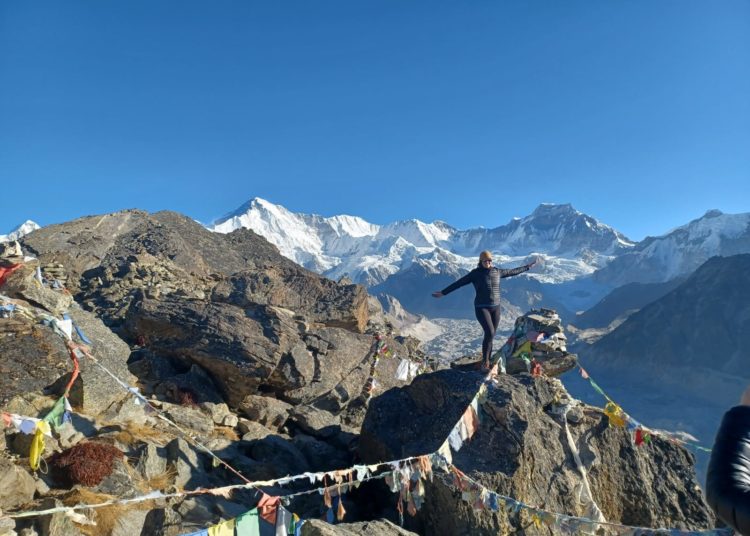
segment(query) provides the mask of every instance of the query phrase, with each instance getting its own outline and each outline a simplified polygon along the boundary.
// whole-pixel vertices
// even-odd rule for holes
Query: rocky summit
[[[328,280],[291,262],[261,236],[245,229],[217,235],[182,214],[131,210],[45,227],[22,238],[0,262],[0,398],[4,427],[0,440],[0,535],[182,535],[211,528],[213,534],[279,534],[294,526],[304,535],[354,535],[563,533],[566,526],[556,515],[643,527],[669,527],[697,530],[714,526],[695,479],[691,454],[657,437],[636,448],[627,430],[611,425],[602,411],[571,399],[554,375],[574,365],[557,318],[549,311],[535,311],[517,320],[518,343],[510,349],[520,365],[494,378],[466,368],[435,370],[415,339],[400,335],[377,301],[361,285]],[[525,505],[498,511],[497,496],[508,504]],[[455,426],[467,415],[472,416],[458,434]]]
[[[644,527],[676,527],[689,530],[701,530],[713,526],[714,519],[703,498],[694,474],[692,455],[667,440],[656,438],[647,446],[635,447],[625,428],[611,427],[602,410],[571,401],[558,379],[522,375],[499,375],[481,405],[480,423],[474,435],[453,457],[453,464],[472,479],[506,497],[521,498],[525,504],[542,505],[545,510],[587,517],[597,509],[608,522]],[[470,403],[484,377],[478,373],[453,369],[418,376],[409,386],[393,389],[373,400],[361,431],[360,452],[365,463],[383,459],[397,459],[437,450]],[[456,484],[449,474],[436,474],[424,493],[424,505],[406,526],[422,534],[501,534],[510,533],[543,534],[564,533],[559,526],[525,527],[530,519],[523,510],[497,513],[487,508],[476,508],[476,495],[465,502],[467,490]],[[578,456],[583,470],[575,463]]]

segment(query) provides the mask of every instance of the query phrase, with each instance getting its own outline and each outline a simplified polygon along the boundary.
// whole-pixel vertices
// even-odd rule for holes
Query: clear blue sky
[[[257,195],[295,211],[332,215],[347,212],[380,224],[398,219],[444,220],[457,227],[496,226],[528,213],[541,202],[569,203],[636,239],[663,233],[713,208],[734,212],[750,212],[750,3],[746,0],[654,0],[420,1],[384,0],[212,2],[179,0],[76,1],[2,0],[0,12],[0,234],[29,218],[43,225],[125,208],[172,209],[207,223]]]

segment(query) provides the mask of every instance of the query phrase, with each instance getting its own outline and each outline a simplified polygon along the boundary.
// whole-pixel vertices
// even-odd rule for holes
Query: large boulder
[[[85,301],[113,325],[122,320],[137,291],[153,297],[174,295],[186,299],[205,299],[210,295],[212,301],[232,303],[240,308],[248,304],[261,304],[288,308],[317,322],[362,331],[368,320],[367,294],[363,286],[347,284],[341,285],[306,270],[279,254],[276,248],[254,232],[242,229],[226,235],[211,232],[189,218],[173,212],[148,213],[134,210],[83,218],[63,224],[46,227],[24,238],[23,248],[37,255],[44,264],[63,264],[69,275],[69,287],[79,301]]]
[[[591,511],[591,501],[577,501],[584,484],[568,443],[560,403],[568,395],[558,380],[521,374],[517,376],[502,375],[491,385],[481,406],[481,424],[472,439],[453,455],[453,464],[470,477],[495,492],[556,513],[582,516]],[[586,470],[593,500],[608,521],[642,527],[677,527],[694,530],[711,528],[714,520],[702,496],[694,471],[692,455],[677,445],[656,436],[650,444],[636,447],[626,429],[610,427],[606,416],[596,408],[584,407],[568,427]],[[473,398],[484,378],[478,373],[445,370],[419,377],[409,386],[393,389],[372,400],[362,430],[359,451],[364,462],[369,463],[435,452],[442,444]],[[425,503],[413,524],[419,532],[453,534],[491,534],[519,530],[520,514],[496,514],[486,510],[476,510],[462,500],[448,478],[438,476],[426,490]],[[533,526],[525,529],[530,534],[545,534],[547,529],[535,530]]]
[[[278,398],[294,403],[316,402],[318,406],[329,411],[338,412],[360,395],[369,377],[370,365],[374,355],[374,338],[370,335],[357,333],[341,328],[320,326],[299,321],[289,310],[263,305],[257,305],[240,308],[229,304],[173,298],[149,299],[144,297],[131,307],[126,316],[125,328],[130,332],[142,334],[148,339],[149,349],[162,356],[178,358],[198,364],[209,372],[230,406],[239,408],[247,396],[274,392]],[[388,387],[402,383],[395,379],[397,360],[393,358],[382,358],[377,367],[382,386]],[[394,340],[388,341],[396,355],[409,356],[409,350]]]
[[[238,409],[247,418],[270,428],[278,430],[287,420],[289,411],[293,406],[290,404],[269,396],[251,395],[246,396],[242,401]]]
[[[187,368],[194,363],[208,371],[227,403],[236,408],[247,395],[267,394],[293,404],[313,402],[326,411],[339,412],[363,393],[369,379],[374,337],[363,333],[369,322],[368,297],[364,287],[331,281],[302,268],[279,254],[277,249],[252,231],[240,230],[226,235],[210,232],[195,221],[172,212],[150,214],[140,211],[125,211],[120,213],[82,218],[69,223],[47,227],[25,238],[24,248],[38,256],[41,264],[64,264],[71,292],[84,307],[95,312],[125,340],[145,346],[152,355],[181,361]],[[394,379],[397,362],[382,362],[381,387],[387,388],[398,383]],[[393,341],[393,349],[402,357],[410,356],[412,350]],[[152,373],[152,359],[133,369]],[[155,378],[156,384],[168,378]]]
[[[36,483],[33,477],[24,469],[5,459],[0,458],[0,511],[12,509],[21,505],[31,502],[36,491]]]
[[[25,301],[43,309],[55,316],[60,316],[70,308],[73,302],[72,295],[61,290],[53,290],[42,285],[36,278],[36,270],[39,265],[37,261],[30,261],[21,265],[18,269],[8,276],[2,288],[2,292],[7,296]]]
[[[59,291],[44,287],[35,280],[32,264],[11,274],[1,289],[4,295],[14,299],[16,310],[11,318],[0,318],[0,357],[5,374],[0,375],[0,390],[3,404],[7,404],[16,396],[24,396],[43,391],[51,395],[60,396],[69,380],[73,366],[64,338],[49,325],[49,319],[53,317],[62,320],[61,314],[67,311],[73,322],[89,340],[92,355],[98,360],[98,365],[86,357],[79,358],[80,375],[71,392],[71,401],[77,409],[94,417],[129,394],[118,386],[104,368],[131,386],[136,381],[128,370],[126,363],[130,352],[129,347],[97,318],[70,300],[56,300],[57,296],[66,296]],[[72,333],[75,343],[83,342],[73,329]],[[53,309],[44,309],[44,304]],[[28,289],[36,289],[30,294]],[[64,310],[57,309],[64,305]]]
[[[227,302],[240,307],[257,304],[268,305],[287,308],[306,315],[310,320],[330,326],[341,327],[360,332],[366,327],[368,319],[368,294],[363,286],[351,284],[342,285],[333,281],[304,272],[298,266],[267,266],[263,270],[247,271],[238,273],[216,285],[211,298],[219,302]]]

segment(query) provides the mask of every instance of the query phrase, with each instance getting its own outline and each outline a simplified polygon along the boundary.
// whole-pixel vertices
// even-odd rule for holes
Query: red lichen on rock
[[[195,392],[187,388],[178,389],[176,395],[176,399],[177,403],[183,406],[196,407],[198,398]]]
[[[109,444],[97,442],[82,442],[50,458],[49,464],[61,470],[70,480],[74,484],[82,484],[86,486],[96,486],[113,471],[115,460],[123,458],[123,454],[119,449]]]

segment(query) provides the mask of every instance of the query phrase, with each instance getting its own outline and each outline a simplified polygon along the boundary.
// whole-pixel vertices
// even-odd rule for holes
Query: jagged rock
[[[239,412],[249,419],[257,422],[271,429],[279,429],[286,422],[289,410],[293,407],[292,405],[272,397],[256,395],[247,395],[242,401],[238,408]]]
[[[127,361],[130,351],[129,347],[117,336],[98,318],[78,307],[73,307],[68,311],[75,325],[79,327],[91,342],[91,352],[99,363],[122,381],[129,385],[136,385],[136,379],[129,371],[127,367]],[[86,358],[81,360],[81,375],[84,392],[82,409],[84,413],[90,416],[96,416],[111,405],[131,395],[99,367]]]
[[[110,422],[117,423],[122,425],[128,423],[136,425],[154,425],[156,422],[156,417],[152,414],[149,415],[142,402],[131,396],[113,405],[105,412],[101,414],[101,419],[106,422]]]
[[[15,531],[16,525],[14,519],[4,518],[6,519],[0,519],[0,536],[16,536],[19,534]],[[33,535],[29,534],[24,536],[38,536],[34,531]],[[23,534],[23,531],[20,533]]]
[[[24,300],[36,306],[44,309],[54,316],[61,317],[63,313],[68,311],[73,303],[72,296],[59,290],[55,290],[42,286],[36,278],[37,262],[33,261],[25,264],[8,276],[2,288],[2,293],[11,298]]]
[[[0,242],[0,258],[5,260],[18,262],[18,259],[23,259],[23,253],[20,245],[18,241],[14,240],[6,242]]]
[[[43,265],[53,262],[62,264],[68,272],[73,293],[83,292],[86,300],[94,300],[106,316],[114,320],[124,314],[132,287],[149,288],[153,296],[181,295],[200,300],[213,293],[212,301],[228,301],[242,307],[249,302],[291,308],[297,312],[307,314],[316,322],[363,330],[367,320],[367,294],[363,287],[356,285],[339,285],[301,268],[279,254],[277,248],[252,231],[242,230],[225,235],[212,233],[190,218],[171,212],[161,212],[151,215],[142,211],[130,210],[107,215],[87,217],[60,225],[47,226],[34,235],[25,236],[21,245],[38,256]]]
[[[175,438],[166,445],[167,459],[174,470],[175,474],[174,485],[179,488],[188,489],[194,489],[200,486],[204,486],[209,482],[203,466],[195,449],[182,438]]]
[[[4,372],[0,377],[0,401],[4,406],[17,396],[22,396],[28,393],[40,393],[62,376],[69,378],[69,372],[72,368],[68,352],[59,336],[54,333],[51,328],[37,324],[25,319],[21,321],[28,327],[29,336],[9,337],[0,337],[0,352]],[[0,319],[0,324],[7,322],[7,319]]]
[[[264,473],[267,479],[287,475],[300,474],[310,469],[303,453],[293,444],[287,440],[277,435],[269,435],[262,439],[255,440],[242,444],[240,448],[252,459],[265,465],[266,469]]]
[[[36,491],[36,483],[34,479],[27,471],[8,460],[0,459],[0,510],[7,510],[29,502],[32,500]]]
[[[51,514],[39,517],[36,525],[39,530],[39,536],[83,536],[83,534],[68,516],[61,512]],[[64,505],[61,501],[50,498],[42,500],[38,506],[41,510],[54,508]]]
[[[61,336],[54,332],[51,327],[40,324],[33,320],[19,314],[17,319],[28,325],[30,336],[0,337],[0,354],[3,358],[3,366],[6,372],[0,376],[0,390],[5,404],[14,396],[32,392],[44,392],[53,396],[60,396],[69,380],[73,368],[69,352]],[[80,377],[72,387],[70,399],[74,407],[92,416],[98,415],[112,404],[127,396],[127,392],[116,384],[108,374],[86,357],[80,357]],[[96,318],[75,305],[68,310],[74,322],[92,342],[92,353],[99,363],[127,383],[134,383],[134,377],[129,373],[125,364],[129,353],[128,347]],[[27,309],[32,310],[32,305],[23,305]],[[8,319],[0,319],[1,324]]]
[[[224,453],[225,449],[230,448],[237,439],[221,436],[215,437],[205,438],[202,442],[202,444],[212,451],[215,452],[220,452]]]
[[[224,520],[234,518],[248,511],[248,504],[243,504],[225,499],[221,497],[211,496],[196,496],[184,500],[177,508],[177,512],[181,516],[184,523],[201,526],[215,525],[218,521],[217,516]]]
[[[262,271],[242,272],[234,274],[227,280],[218,284],[214,289],[212,299],[242,307],[258,304],[289,308],[299,313],[304,313],[313,321],[333,327],[339,327],[362,332],[367,324],[368,314],[367,291],[360,285],[341,285],[321,277],[299,277],[300,268],[295,267],[278,266],[266,268]]]
[[[235,415],[230,413],[230,414],[224,416],[220,424],[227,427],[234,428],[239,424],[239,418]]]
[[[149,512],[146,510],[129,510],[122,513],[115,522],[111,532],[109,536],[130,536],[143,534],[142,530],[143,530]]]
[[[416,534],[406,530],[386,520],[382,520],[353,523],[341,523],[336,525],[332,525],[326,522],[319,520],[313,519],[305,522],[302,527],[301,532],[301,536],[411,536]],[[437,534],[448,534],[446,533],[434,533]]]
[[[254,421],[250,421],[246,419],[239,419],[238,430],[242,435],[242,439],[245,441],[250,441],[263,438],[274,433],[275,432]]]
[[[560,353],[549,353],[542,356],[535,357],[536,361],[541,365],[542,371],[545,375],[555,377],[560,375],[575,367],[577,363],[577,358],[576,354]],[[507,361],[506,370],[507,374],[513,375],[517,374],[530,372],[529,367],[522,359],[516,358],[511,358]]]
[[[308,434],[321,438],[329,438],[335,435],[341,430],[340,419],[336,416],[327,411],[309,405],[307,406],[297,406],[290,411],[288,422],[295,425]]]
[[[204,402],[199,405],[200,409],[207,413],[211,418],[214,424],[221,424],[225,416],[229,415],[231,413],[228,406],[224,402],[218,403]]]
[[[143,528],[140,534],[145,535],[172,536],[176,536],[184,534],[180,516],[176,511],[171,508],[156,508],[149,511],[144,522]]]
[[[455,466],[490,489],[533,505],[544,505],[545,510],[572,515],[583,515],[583,507],[573,499],[582,481],[568,446],[561,416],[555,413],[563,389],[558,380],[542,377],[500,375],[481,406],[484,418],[475,435],[452,457]],[[586,407],[582,420],[570,430],[586,466],[593,498],[608,521],[643,527],[679,527],[694,530],[713,527],[713,517],[705,503],[695,476],[693,455],[668,441],[656,437],[649,446],[636,448],[628,432],[621,428],[611,428],[601,410]],[[443,442],[477,391],[483,377],[480,373],[447,370],[420,376],[410,386],[392,390],[372,400],[360,437],[360,455],[366,463],[434,452]],[[424,505],[413,523],[421,533],[490,534],[519,530],[519,516],[474,510],[460,499],[449,479],[438,476],[433,483],[427,486]],[[528,528],[526,533],[544,533]]]
[[[58,427],[56,431],[58,435],[58,440],[61,448],[66,449],[71,447],[78,443],[86,437],[84,434],[75,429],[75,428],[71,422],[65,422],[62,426]]]
[[[192,365],[188,371],[184,373],[172,375],[168,377],[163,376],[157,379],[162,380],[155,389],[156,393],[163,394],[176,401],[183,402],[187,396],[194,404],[223,404],[222,398],[212,379],[201,366]],[[161,358],[162,362],[168,360]]]
[[[328,443],[304,434],[298,434],[293,437],[292,442],[304,455],[307,461],[309,467],[317,471],[327,471],[351,466],[353,462],[351,455],[346,451],[336,448]]]
[[[123,498],[130,498],[141,493],[133,479],[132,471],[126,465],[123,460],[116,460],[112,472],[104,478],[101,482],[95,489],[99,492],[105,494]]]
[[[196,525],[207,525],[213,521],[215,517],[212,511],[212,505],[202,497],[190,497],[181,502],[177,508],[177,512],[182,518],[183,522]]]
[[[280,255],[275,247],[251,231],[243,230],[224,235],[211,233],[190,219],[174,213],[164,212],[151,215],[141,211],[126,211],[114,214],[84,218],[62,225],[50,226],[24,238],[23,246],[38,256],[42,265],[61,264],[68,273],[70,289],[76,299],[101,316],[107,324],[151,355],[186,366],[198,365],[207,371],[230,407],[238,407],[247,394],[271,394],[293,404],[316,401],[316,406],[338,414],[359,397],[368,381],[373,337],[359,334],[366,327],[368,318],[368,298],[363,286],[338,284],[307,271]],[[397,359],[382,359],[378,370],[381,389],[400,384],[394,379]],[[132,364],[133,370],[154,376],[153,358],[149,362]],[[153,391],[158,395],[167,394],[168,384],[159,373]],[[392,339],[388,344],[402,357],[408,356],[411,350]]]
[[[49,494],[51,488],[46,482],[39,477],[39,475],[35,475],[35,483],[37,496],[44,496]]]
[[[162,403],[163,409],[175,423],[183,427],[188,428],[206,434],[212,434],[214,427],[214,421],[210,415],[208,415],[196,407],[184,406],[166,403]]]
[[[167,469],[167,465],[166,450],[149,443],[143,446],[140,451],[136,469],[142,476],[146,480],[148,480],[165,473]]]
[[[296,403],[318,399],[317,405],[335,411],[342,409],[349,401],[359,395],[368,378],[373,338],[367,335],[360,335],[338,328],[312,328],[301,337],[293,317],[274,308],[258,306],[241,309],[229,305],[170,299],[159,300],[143,299],[131,308],[126,325],[134,331],[151,333],[150,349],[164,355],[187,359],[204,367],[220,387],[231,407],[241,406],[246,395],[257,394],[260,387],[277,392],[287,400]],[[385,386],[400,384],[395,378],[396,359],[383,359],[379,365],[381,383]],[[405,354],[406,350],[395,341],[389,341],[395,352]]]
[[[128,367],[132,374],[136,375],[141,381],[159,382],[164,381],[181,374],[181,370],[184,366],[180,367],[179,361],[175,359],[171,359],[160,356],[142,347],[134,347],[128,361]]]

